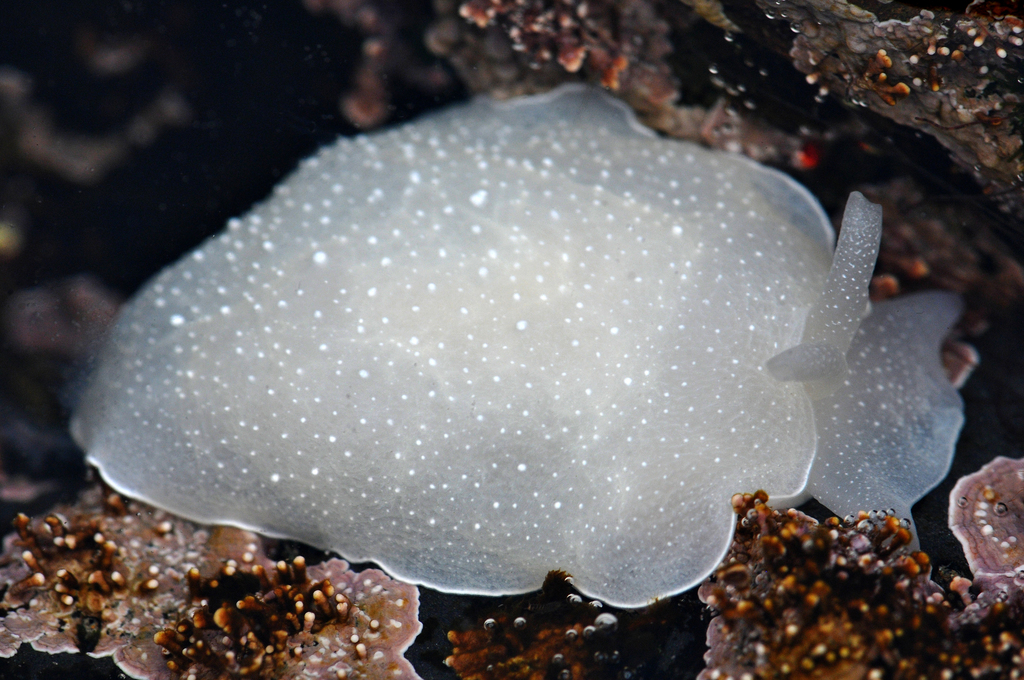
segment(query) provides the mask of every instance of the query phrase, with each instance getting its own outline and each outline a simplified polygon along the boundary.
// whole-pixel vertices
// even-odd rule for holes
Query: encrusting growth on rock
[[[737,517],[735,540],[725,560],[697,592],[715,615],[708,628],[706,666],[699,680],[736,680],[838,678],[915,680],[925,678],[974,680],[1024,677],[1024,588],[1013,584],[1013,567],[1002,581],[953,579],[948,593],[930,579],[931,561],[925,553],[912,550],[909,523],[887,511],[867,511],[819,522],[796,510],[777,511],[767,506],[768,495],[761,491],[732,498]],[[688,677],[685,670],[665,664],[671,639],[681,630],[691,630],[695,622],[687,620],[685,596],[672,597],[640,610],[613,610],[579,597],[565,572],[551,572],[540,594],[508,598],[498,606],[478,611],[468,626],[448,633],[454,648],[446,663],[464,680],[563,680],[659,677]],[[1012,485],[1020,486],[1022,463],[999,458],[1004,479],[998,491],[989,483],[987,491],[999,503]],[[983,523],[974,518],[972,531],[980,537],[995,519]],[[998,517],[1020,517],[1009,509]],[[976,491],[985,486],[967,478]]]
[[[467,627],[450,631],[447,636],[454,649],[445,662],[464,680],[609,680],[648,677],[656,670],[661,678],[684,677],[663,668],[673,631],[683,630],[697,622],[688,619],[687,608],[676,599],[659,601],[641,610],[621,610],[608,607],[599,601],[585,599],[574,589],[572,577],[562,571],[550,571],[540,592],[506,599],[499,606],[478,611]]]
[[[771,34],[763,19],[783,26],[776,35],[788,36],[772,43],[823,97],[830,92],[849,104],[868,109],[895,122],[933,137],[949,151],[952,159],[970,173],[1012,212],[1021,214],[1020,176],[1024,168],[1021,139],[1024,92],[1019,76],[1024,55],[1024,21],[1019,3],[998,8],[996,3],[973,2],[960,12],[944,8],[920,9],[915,3],[832,0],[758,0],[750,3],[730,3],[722,16],[719,3],[689,2],[710,22],[722,25],[723,19],[752,36]]]
[[[22,643],[30,643],[36,650],[50,652],[87,652],[94,656],[113,656],[119,667],[140,676],[146,667],[161,667],[159,648],[152,642],[152,634],[164,625],[164,612],[184,605],[185,586],[180,568],[220,557],[242,559],[243,554],[256,553],[261,542],[255,535],[234,530],[210,531],[126,500],[98,484],[85,491],[75,505],[59,506],[41,520],[19,515],[15,521],[16,533],[7,537],[0,563],[0,583],[9,584],[0,603],[5,616],[0,623],[0,656],[11,657]]]
[[[960,479],[950,494],[949,524],[962,546],[974,576],[975,583],[987,590],[1004,591],[1018,600],[1024,600],[1024,502],[1024,461],[999,456],[976,472]]]
[[[246,567],[229,560],[214,577],[203,579],[197,568],[190,569],[187,575],[191,597],[200,604],[191,613],[154,636],[154,641],[164,649],[169,669],[191,680],[214,680],[227,677],[268,678],[417,678],[412,666],[401,654],[421,629],[416,617],[416,587],[392,581],[382,572],[372,569],[354,575],[343,560],[333,559],[309,568],[301,555],[290,562],[278,561],[270,570],[259,562]]]
[[[435,54],[447,57],[472,90],[501,98],[543,91],[578,74],[615,92],[642,112],[657,109],[674,101],[679,92],[667,60],[672,50],[669,40],[669,26],[654,1],[578,0],[567,2],[544,0],[467,0],[458,5],[450,0],[439,0],[434,4],[440,19],[427,31],[426,43]]]
[[[883,233],[876,273],[891,278],[891,283],[872,288],[872,301],[878,301],[903,293],[931,289],[950,290],[963,296],[966,309],[965,325],[971,334],[986,327],[988,318],[1007,312],[1024,297],[1024,269],[1008,253],[995,234],[977,226],[970,209],[961,205],[930,201],[920,186],[906,178],[898,178],[879,185],[862,187],[864,194],[883,208]]]
[[[1024,632],[1019,612],[1005,602],[997,602],[982,611],[961,610],[929,577],[931,560],[922,552],[909,550],[911,535],[905,522],[887,512],[862,512],[843,520],[833,517],[821,524],[794,509],[782,513],[768,507],[765,493],[735,495],[733,504],[739,518],[734,543],[725,561],[699,590],[700,597],[718,613],[708,630],[707,669],[699,676],[703,680],[780,677],[799,678],[841,677],[846,678],[1015,678],[1024,676],[1021,653],[1024,648]]]
[[[417,588],[394,580],[376,569],[353,573],[343,560],[333,559],[309,567],[301,556],[288,563],[267,558],[271,542],[253,533],[228,527],[203,527],[125,498],[98,484],[86,490],[75,504],[60,506],[40,520],[20,515],[0,557],[0,657],[11,657],[24,642],[45,653],[83,652],[95,657],[110,656],[126,674],[154,680],[224,678],[381,678],[414,680],[418,676],[402,655],[419,632]]]

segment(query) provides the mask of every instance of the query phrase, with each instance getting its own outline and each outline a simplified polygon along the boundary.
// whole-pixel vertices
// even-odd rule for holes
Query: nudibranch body
[[[582,591],[616,605],[635,606],[696,584],[714,568],[730,544],[733,493],[763,488],[776,499],[814,495],[836,512],[891,507],[908,517],[911,504],[945,475],[962,416],[959,397],[942,376],[938,344],[960,309],[956,297],[934,292],[881,304],[868,316],[866,292],[880,237],[880,211],[855,194],[833,263],[833,233],[817,201],[790,178],[742,158],[656,137],[639,126],[625,108],[598,92],[572,87],[505,105],[480,99],[388,132],[340,141],[308,160],[262,204],[154,279],[123,311],[75,419],[73,431],[113,487],[197,521],[234,524],[336,550],[349,560],[378,562],[395,576],[447,591],[496,594],[536,589],[549,569],[566,569]]]

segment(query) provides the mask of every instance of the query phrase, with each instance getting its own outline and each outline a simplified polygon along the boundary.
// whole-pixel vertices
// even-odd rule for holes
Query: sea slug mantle
[[[397,577],[449,591],[498,594],[536,589],[551,568],[572,573],[580,590],[616,605],[635,606],[696,584],[714,568],[731,542],[733,492],[763,488],[777,500],[813,494],[837,513],[878,506],[909,516],[910,505],[945,475],[962,418],[960,398],[942,375],[937,345],[960,309],[955,295],[927,293],[877,305],[867,317],[867,286],[879,244],[880,212],[857,193],[852,197],[833,264],[833,234],[817,201],[789,177],[736,156],[658,138],[640,127],[624,107],[594,90],[572,87],[503,105],[480,99],[387,132],[339,141],[310,158],[263,203],[157,277],[123,310],[73,423],[74,434],[110,484],[124,492],[197,521],[229,523],[339,551],[347,560],[374,560]]]

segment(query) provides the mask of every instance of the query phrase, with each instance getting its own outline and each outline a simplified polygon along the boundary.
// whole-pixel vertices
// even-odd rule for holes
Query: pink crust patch
[[[417,588],[373,569],[355,573],[344,560],[334,559],[307,568],[301,556],[288,563],[269,560],[266,552],[273,542],[241,529],[197,525],[95,486],[84,491],[76,504],[60,506],[43,518],[31,519],[21,514],[15,521],[16,532],[4,539],[0,563],[0,584],[6,584],[0,603],[0,658],[14,655],[23,642],[44,653],[86,652],[95,657],[112,656],[117,666],[134,678],[169,680],[187,674],[201,679],[233,677],[300,679],[359,677],[416,680],[418,676],[403,654],[419,632]],[[176,621],[189,622],[206,614],[211,630],[196,631],[221,642],[234,632],[244,648],[258,642],[256,657],[245,649],[216,659],[215,667],[199,664],[173,669],[175,641],[162,647],[154,640]],[[218,612],[210,612],[204,587],[233,579],[238,588]],[[272,640],[259,639],[249,618],[262,613],[273,615],[278,624]],[[236,612],[233,604],[241,596],[252,612]],[[325,605],[322,594],[327,591],[334,599]],[[242,588],[248,583],[253,590],[248,597]]]
[[[941,357],[942,363],[951,384],[958,389],[962,388],[980,362],[980,356],[973,346],[965,342],[951,338],[946,338],[941,347]]]
[[[976,582],[994,582],[1017,579],[1024,583],[1024,459],[1016,460],[1004,457],[997,457],[978,471],[959,480],[950,494],[949,526],[962,545]]]

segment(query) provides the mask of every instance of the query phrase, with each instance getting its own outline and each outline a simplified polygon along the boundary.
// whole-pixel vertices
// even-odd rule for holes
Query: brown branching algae
[[[609,680],[660,676],[675,677],[666,667],[666,650],[671,631],[684,625],[683,609],[674,601],[665,600],[641,610],[610,610],[599,601],[584,599],[572,586],[572,578],[563,572],[549,572],[541,592],[518,598],[508,598],[499,605],[476,613],[461,627],[447,633],[454,650],[445,662],[464,680]]]
[[[345,562],[336,558],[307,568],[304,558],[298,557],[289,563],[282,561],[268,567],[259,562],[248,566],[230,562],[213,577],[205,580],[195,568],[187,574],[192,600],[200,603],[188,615],[154,636],[154,641],[163,648],[169,669],[191,680],[215,680],[226,677],[309,680],[324,678],[343,680],[368,679],[413,680],[419,677],[402,654],[421,629],[416,614],[416,587],[392,580],[377,569],[353,573]]]
[[[742,678],[946,678],[1018,678],[1024,676],[1024,625],[1019,606],[1001,595],[963,609],[929,579],[931,564],[926,554],[911,550],[907,524],[885,511],[860,512],[843,520],[834,517],[821,524],[794,510],[779,512],[767,507],[765,493],[737,495],[733,501],[739,518],[736,539],[725,562],[699,590],[701,598],[718,614],[708,629],[707,669],[699,676],[704,680],[738,680]]]
[[[43,519],[17,518],[16,533],[6,537],[0,570],[3,597],[0,601],[0,656],[11,657],[23,643],[49,653],[84,652],[96,657],[112,656],[116,664],[132,677],[153,679],[254,677],[265,678],[417,678],[402,654],[419,631],[417,588],[394,581],[378,571],[350,572],[346,563],[336,559],[306,568],[304,559],[275,563],[266,557],[267,540],[249,532],[227,527],[204,528],[120,496],[100,486],[92,486],[75,505],[59,506]]]
[[[123,668],[159,668],[162,662],[159,649],[152,641],[152,635],[163,627],[165,611],[174,611],[188,603],[183,570],[194,564],[258,554],[262,541],[256,536],[228,528],[212,536],[204,529],[133,502],[126,503],[120,496],[94,485],[75,505],[58,507],[44,519],[31,520],[23,515],[16,520],[17,533],[6,538],[1,582],[8,584],[2,603],[6,615],[0,628],[3,644],[0,654],[11,656],[22,643],[31,643],[36,650],[54,652],[84,651],[97,656],[112,656]]]

